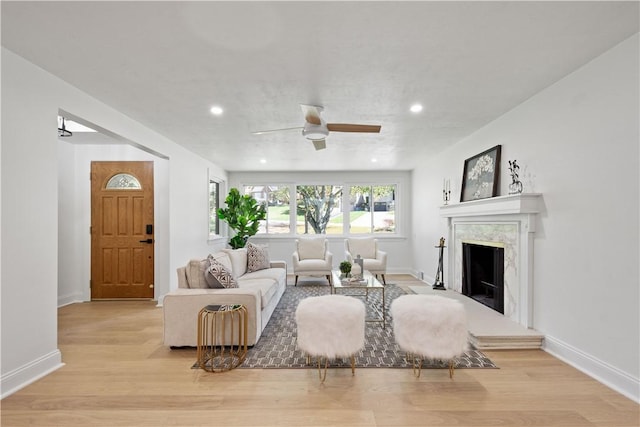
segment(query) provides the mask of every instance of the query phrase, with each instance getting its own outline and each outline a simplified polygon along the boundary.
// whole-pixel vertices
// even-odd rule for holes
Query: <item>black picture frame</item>
[[[462,202],[493,197],[497,195],[500,172],[500,165],[501,145],[497,145],[466,160],[465,159],[462,182],[460,202]]]

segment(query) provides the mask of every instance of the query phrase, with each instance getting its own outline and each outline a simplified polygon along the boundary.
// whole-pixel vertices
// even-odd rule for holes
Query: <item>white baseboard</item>
[[[575,348],[570,345],[547,335],[546,334],[543,345],[543,350],[574,367],[612,389],[622,394],[637,403],[640,403],[640,379],[634,378],[628,374],[593,357]]]
[[[61,359],[61,352],[57,349],[29,363],[2,375],[0,379],[0,391],[1,389],[0,400],[12,394],[63,366]]]
[[[82,295],[77,293],[72,293],[70,294],[65,295],[61,296],[58,296],[58,307],[61,307],[75,303],[83,302],[82,297]]]
[[[435,282],[435,277],[433,277],[423,273],[422,275],[423,277],[421,278],[420,272],[416,270],[410,270],[409,274],[416,278],[417,280],[422,282],[425,284],[429,285],[433,285]]]
[[[429,276],[425,274],[423,279],[421,280],[424,282],[429,285],[434,285],[436,281],[435,277]],[[446,287],[446,284],[445,285]]]

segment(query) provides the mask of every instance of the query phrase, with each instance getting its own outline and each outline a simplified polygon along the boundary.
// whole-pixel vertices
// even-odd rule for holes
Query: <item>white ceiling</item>
[[[154,130],[228,170],[409,170],[435,153],[465,137],[639,30],[637,2],[139,2],[2,2],[2,45]],[[253,136],[252,131],[303,126],[300,103],[323,105],[326,122],[381,124],[381,134],[329,134],[326,150],[318,151],[297,130]],[[421,114],[409,113],[409,107],[418,101],[425,107]],[[213,104],[224,107],[224,115],[214,116],[208,111]],[[82,110],[71,113],[82,118]]]

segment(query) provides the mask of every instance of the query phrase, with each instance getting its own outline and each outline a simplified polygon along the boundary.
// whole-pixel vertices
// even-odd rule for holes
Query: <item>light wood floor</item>
[[[484,351],[501,369],[457,369],[451,381],[446,370],[424,370],[420,379],[415,379],[409,369],[358,369],[352,378],[349,368],[329,370],[325,384],[320,384],[315,369],[283,370],[238,369],[221,375],[189,369],[195,360],[195,350],[171,350],[163,346],[161,309],[146,301],[116,302],[105,301],[70,305],[59,309],[59,346],[66,366],[1,401],[1,427],[18,426],[252,426],[470,426],[640,426],[639,405],[540,350],[504,350]]]

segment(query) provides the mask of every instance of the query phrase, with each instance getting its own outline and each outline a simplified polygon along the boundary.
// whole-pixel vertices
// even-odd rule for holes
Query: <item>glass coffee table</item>
[[[341,278],[341,274],[339,270],[333,270],[332,274],[331,293],[354,296],[365,296],[365,300],[369,305],[369,292],[372,290],[380,292],[382,301],[381,310],[382,315],[381,318],[369,318],[365,320],[368,322],[375,322],[382,323],[383,328],[386,328],[385,293],[385,286],[377,280],[375,276],[371,274],[368,270],[365,270],[360,281],[351,281],[345,278]],[[372,305],[369,307],[376,309]]]

